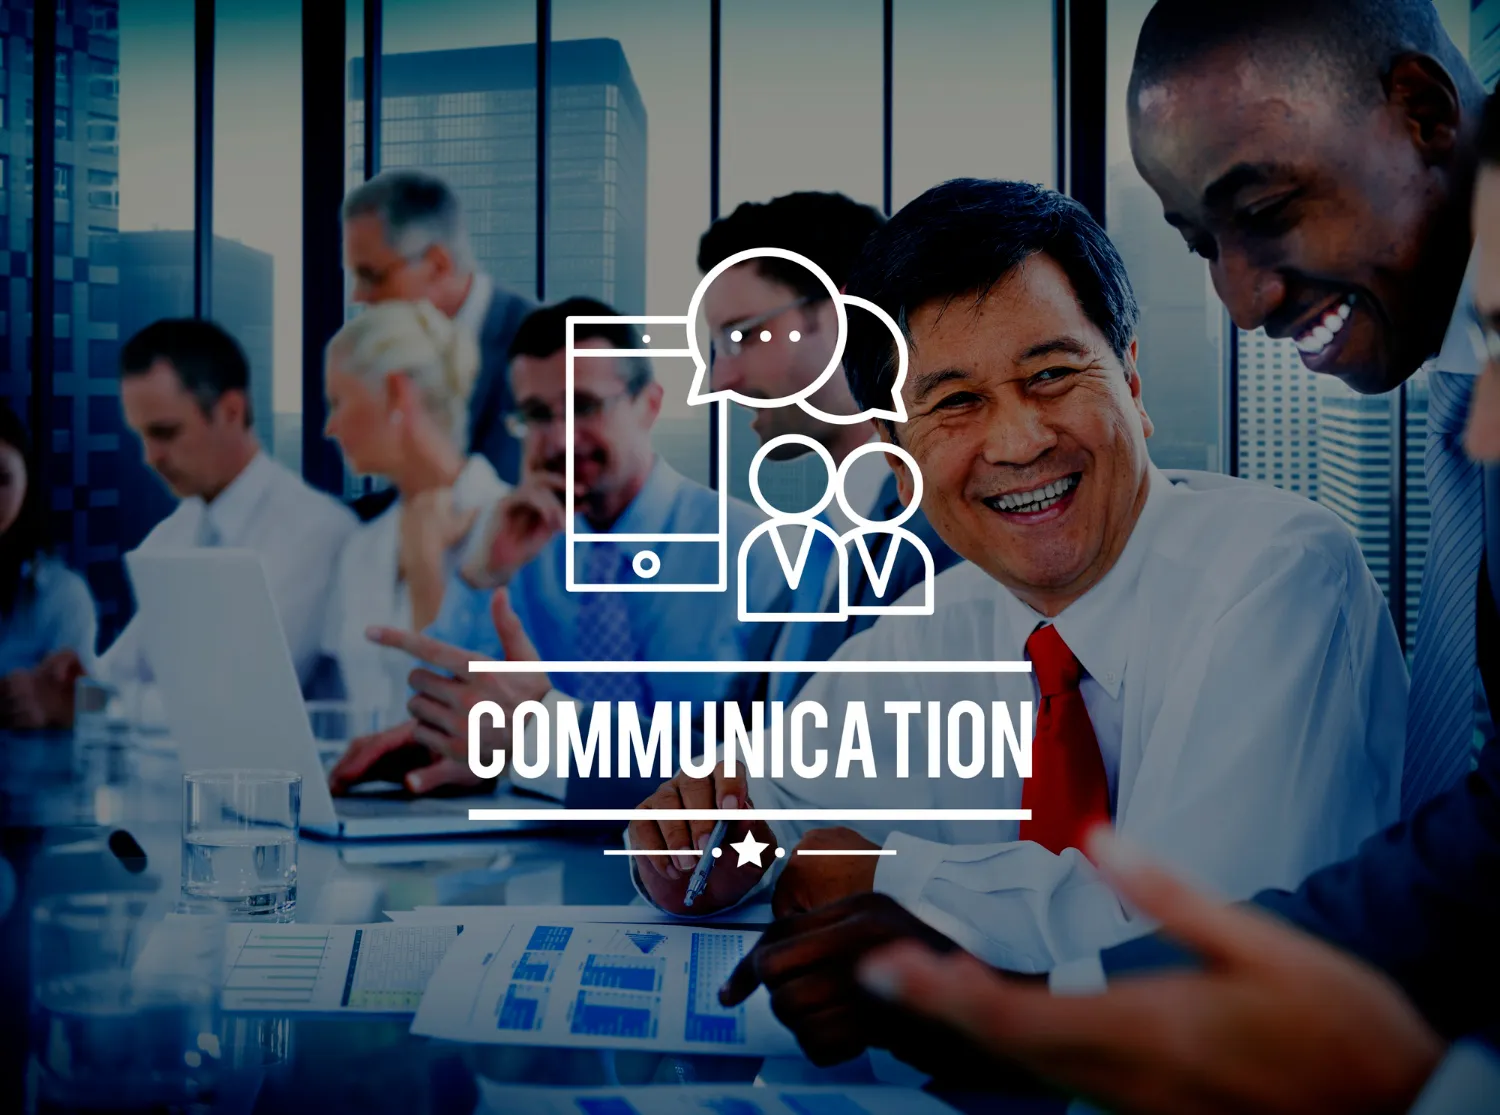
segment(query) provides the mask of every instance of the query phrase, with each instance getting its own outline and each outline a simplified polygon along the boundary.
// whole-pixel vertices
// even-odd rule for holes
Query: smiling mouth
[[[994,511],[1011,514],[1030,514],[1044,511],[1054,506],[1070,494],[1081,481],[1081,473],[1073,473],[1061,479],[1029,491],[1011,493],[987,498],[982,501]]]
[[[1304,357],[1316,357],[1322,355],[1335,341],[1347,323],[1353,309],[1354,295],[1349,295],[1334,308],[1325,312],[1302,332],[1293,338],[1294,344]]]

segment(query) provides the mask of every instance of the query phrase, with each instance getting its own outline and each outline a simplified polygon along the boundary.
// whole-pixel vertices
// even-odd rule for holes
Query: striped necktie
[[[1403,817],[1424,801],[1460,781],[1469,769],[1473,752],[1476,657],[1475,611],[1483,536],[1482,474],[1479,466],[1466,457],[1461,443],[1474,377],[1432,370],[1428,377],[1429,403],[1425,466],[1431,515],[1431,531],[1417,626],[1402,794]]]
[[[641,657],[631,624],[631,618],[624,594],[613,592],[580,593],[577,626],[577,646],[579,659],[598,662],[639,661]],[[579,675],[573,695],[583,701],[644,702],[647,696],[643,675],[637,672],[623,673],[587,673]],[[616,542],[596,541],[589,544],[584,575],[588,584],[619,584],[629,558]]]

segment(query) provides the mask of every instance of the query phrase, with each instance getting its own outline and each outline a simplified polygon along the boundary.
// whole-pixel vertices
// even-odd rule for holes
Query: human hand
[[[415,692],[406,705],[414,720],[412,738],[436,754],[468,766],[468,718],[471,707],[481,701],[494,701],[506,710],[506,727],[485,726],[483,740],[489,749],[508,750],[514,709],[526,700],[541,700],[551,688],[547,673],[469,673],[469,664],[475,653],[417,633],[376,626],[368,631],[368,637],[380,645],[400,649],[443,672],[420,667],[410,673],[409,682]],[[510,605],[506,591],[499,588],[491,599],[491,617],[508,661],[538,661],[540,657]]]
[[[759,820],[730,822],[725,835],[725,856],[708,877],[707,888],[690,909],[684,903],[688,881],[700,858],[696,854],[633,856],[642,884],[653,901],[662,908],[677,914],[707,914],[736,904],[756,885],[775,857],[776,838],[765,821]],[[727,776],[721,763],[708,778],[694,778],[680,772],[640,805],[642,810],[752,809],[743,773]],[[716,823],[710,820],[681,821],[666,814],[631,821],[627,832],[629,844],[633,850],[659,852],[697,848],[703,851]],[[766,845],[759,854],[760,864],[738,865],[738,856],[726,847],[748,835]],[[736,856],[733,865],[727,860],[730,855]]]
[[[564,528],[566,512],[563,497],[566,483],[564,477],[552,471],[536,470],[525,475],[517,486],[497,503],[485,523],[483,541],[460,571],[466,581],[476,587],[497,587],[505,585],[520,568],[535,558],[550,539]]]
[[[806,1057],[821,1067],[846,1061],[872,1046],[891,1049],[897,1056],[941,1078],[943,1066],[974,1068],[975,1057],[955,1057],[957,1049],[971,1049],[952,1029],[914,1019],[908,1012],[890,1007],[868,993],[857,981],[857,964],[868,953],[898,941],[912,941],[942,953],[958,948],[951,940],[916,917],[887,895],[865,891],[810,912],[776,920],[738,965],[721,990],[720,1001],[728,1007],[744,1001],[761,984],[767,988],[774,1014],[794,1033]]]
[[[71,648],[53,652],[33,669],[14,671],[0,679],[0,726],[18,729],[32,730],[53,727],[70,727],[74,720],[74,694],[76,682],[87,673],[78,655]]]
[[[1183,1113],[1278,1113],[1282,1115],[1406,1111],[1442,1055],[1442,1044],[1387,976],[1258,910],[1226,906],[1202,897],[1157,868],[1142,864],[1108,837],[1090,842],[1092,856],[1123,898],[1162,924],[1163,931],[1203,957],[1205,970],[1121,978],[1098,996],[1054,996],[1044,988],[1022,986],[964,955],[939,956],[920,946],[902,943],[868,958],[859,969],[864,986],[920,1016],[943,1020],[966,1033],[983,1048],[1120,1112]]]
[[[336,795],[346,794],[356,785],[367,782],[398,782],[415,795],[447,792],[474,792],[494,782],[476,777],[464,761],[454,759],[416,740],[414,736],[415,721],[407,721],[391,728],[354,739],[329,773],[329,790]]]
[[[877,858],[872,856],[841,856],[797,855],[801,850],[872,850],[880,848],[852,829],[844,827],[812,829],[803,835],[776,883],[772,901],[773,915],[779,919],[807,912],[874,889]]]

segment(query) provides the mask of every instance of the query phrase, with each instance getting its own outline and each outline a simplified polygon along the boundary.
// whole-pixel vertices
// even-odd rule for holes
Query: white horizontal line
[[[649,856],[702,855],[701,850],[691,849],[657,850],[613,849],[605,849],[603,854],[617,856]]]
[[[569,821],[624,822],[662,818],[688,821],[749,820],[817,822],[831,820],[895,821],[1027,821],[1031,819],[1031,809],[972,809],[954,808],[932,809],[658,809],[635,808],[609,809],[579,808],[519,809],[469,809],[469,819],[483,821],[524,821],[555,822],[560,819]]]
[[[897,849],[885,849],[851,849],[847,850],[835,849],[797,849],[795,854],[810,856],[893,856],[897,854]]]
[[[610,357],[652,355],[658,355],[676,357],[691,357],[695,355],[692,349],[685,348],[679,349],[654,348],[648,344],[639,348],[628,349],[600,348],[575,349],[571,355],[576,358]]]
[[[712,533],[685,533],[669,535],[650,533],[596,533],[574,531],[569,533],[569,540],[575,542],[668,544],[680,542],[711,543],[719,544],[722,540],[719,535]]]
[[[468,663],[470,673],[522,674],[542,672],[586,673],[695,674],[734,673],[773,674],[798,673],[829,674],[942,674],[1031,673],[1031,663],[1027,661],[736,661],[501,661],[475,660]]]
[[[575,324],[648,324],[687,325],[687,318],[682,315],[573,315],[566,320],[569,327]]]

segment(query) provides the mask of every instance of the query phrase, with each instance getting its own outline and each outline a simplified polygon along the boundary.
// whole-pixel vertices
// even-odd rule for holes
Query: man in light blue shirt
[[[646,358],[620,355],[581,356],[575,361],[573,473],[576,516],[573,540],[564,532],[566,321],[569,316],[613,316],[611,308],[582,298],[537,310],[523,322],[511,347],[511,380],[518,407],[510,422],[524,442],[525,473],[519,486],[494,508],[484,528],[486,544],[449,584],[441,612],[424,637],[381,631],[376,640],[406,649],[449,672],[413,671],[412,723],[354,743],[331,776],[335,790],[375,776],[390,777],[391,750],[412,758],[412,742],[425,746],[417,768],[400,772],[415,792],[477,782],[466,763],[468,708],[481,699],[512,709],[523,701],[633,701],[644,719],[657,701],[717,702],[747,699],[759,680],[755,674],[579,673],[468,676],[465,663],[473,658],[538,657],[545,661],[750,661],[767,659],[780,625],[738,622],[734,581],[721,590],[626,592],[569,590],[568,563],[571,557],[575,585],[716,585],[760,514],[733,499],[722,510],[720,494],[683,477],[655,453],[650,437],[664,394]],[[656,787],[644,779],[547,779],[523,783],[530,789],[564,800],[568,805],[633,806]],[[753,611],[780,611],[787,586],[769,549],[748,564],[747,602]],[[574,347],[580,352],[646,348],[628,324],[577,324]],[[501,586],[509,606],[491,604]],[[724,531],[725,545],[703,540]]]

